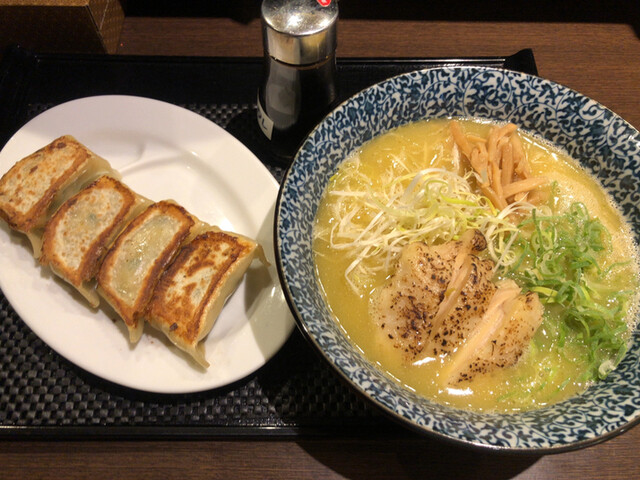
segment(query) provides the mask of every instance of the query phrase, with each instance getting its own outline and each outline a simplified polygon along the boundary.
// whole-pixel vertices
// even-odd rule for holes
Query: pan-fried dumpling
[[[127,225],[123,231],[116,239],[106,256],[98,274],[98,292],[116,311],[122,318],[128,328],[131,342],[136,343],[142,334],[143,324],[140,317],[150,299],[159,278],[166,267],[174,257],[182,243],[187,240],[196,219],[182,207],[170,201],[162,201],[151,205]]]
[[[47,223],[44,230],[40,263],[49,266],[52,271],[72,285],[85,297],[92,307],[98,307],[100,300],[92,281],[95,277],[109,245],[124,226],[130,220],[150,202],[135,193],[119,181],[108,176],[102,176],[62,204]]]
[[[252,240],[233,234],[214,230],[202,233],[182,248],[174,261],[162,276],[154,293],[145,314],[145,320],[153,326],[163,332],[176,346],[189,354],[201,365],[206,368],[210,365],[205,358],[204,346],[202,341],[211,330],[227,299],[238,285],[256,254],[264,256],[258,244]]]
[[[0,180],[0,217],[7,221],[10,227],[27,235],[32,244],[34,256],[40,257],[42,229],[49,217],[61,203],[97,177],[103,174],[108,174],[115,178],[119,178],[119,174],[113,169],[107,161],[92,152],[70,135],[66,135],[58,138],[46,146],[17,162]]]

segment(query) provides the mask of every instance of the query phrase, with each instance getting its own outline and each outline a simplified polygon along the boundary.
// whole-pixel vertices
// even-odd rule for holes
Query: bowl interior
[[[576,92],[541,78],[511,71],[479,67],[431,68],[394,77],[361,92],[338,107],[311,133],[301,148],[283,182],[276,214],[276,246],[282,283],[300,327],[323,355],[351,385],[384,410],[412,428],[463,444],[500,450],[548,452],[579,448],[619,433],[640,420],[640,326],[633,333],[632,346],[619,367],[605,379],[570,400],[537,410],[509,415],[471,412],[442,406],[420,396],[396,383],[371,364],[349,340],[332,317],[316,279],[311,243],[313,223],[319,201],[330,178],[347,155],[369,140],[398,126],[423,119],[459,116],[508,121],[563,148],[595,175],[617,202],[633,227],[636,240],[640,239],[639,192],[640,133],[606,108]]]

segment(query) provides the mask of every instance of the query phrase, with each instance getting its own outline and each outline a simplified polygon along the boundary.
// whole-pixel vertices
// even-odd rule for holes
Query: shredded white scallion
[[[472,228],[480,230],[487,239],[489,254],[496,264],[496,268],[507,268],[516,261],[516,254],[511,250],[519,231],[511,219],[515,214],[524,213],[534,208],[527,202],[516,202],[501,211],[497,210],[486,197],[475,192],[472,185],[473,173],[461,175],[443,168],[430,168],[397,176],[389,171],[382,182],[370,178],[359,170],[357,157],[349,168],[344,169],[334,180],[326,194],[331,195],[333,204],[331,228],[315,232],[315,235],[327,241],[332,249],[346,251],[351,261],[344,274],[348,283],[355,292],[361,294],[371,278],[381,271],[388,272],[405,246],[412,242],[423,241],[429,244],[438,244],[457,239],[465,231]]]

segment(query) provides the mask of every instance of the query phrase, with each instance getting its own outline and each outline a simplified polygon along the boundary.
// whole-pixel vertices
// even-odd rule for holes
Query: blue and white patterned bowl
[[[615,198],[634,227],[636,239],[640,238],[640,133],[608,109],[576,92],[538,77],[504,70],[478,67],[452,67],[423,70],[395,77],[362,91],[335,109],[306,139],[284,179],[276,211],[275,235],[278,267],[285,292],[301,329],[329,362],[357,390],[385,411],[414,429],[465,445],[513,452],[548,453],[584,447],[623,432],[640,421],[640,327],[635,329],[630,350],[618,368],[604,380],[594,385],[584,393],[564,402],[538,410],[516,414],[475,413],[442,406],[411,392],[386,376],[364,357],[349,341],[332,317],[316,278],[312,253],[312,227],[318,204],[329,179],[347,155],[372,138],[398,126],[421,119],[456,116],[490,118],[499,121],[509,121],[564,148],[589,169]]]

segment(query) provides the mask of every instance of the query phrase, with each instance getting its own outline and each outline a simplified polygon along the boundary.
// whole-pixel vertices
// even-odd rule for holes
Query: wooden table
[[[456,478],[581,479],[623,479],[640,478],[640,428],[636,427],[604,443],[583,450],[546,456],[508,456],[462,449],[429,439],[416,438],[412,433],[392,442],[383,438],[354,438],[346,435],[335,438],[304,438],[284,440],[239,439],[235,440],[140,441],[97,440],[83,441],[5,441],[0,443],[0,478],[90,478],[94,479],[189,478],[226,479],[234,478],[311,479]],[[533,48],[540,75],[579,91],[609,107],[636,127],[640,128],[640,39],[632,26],[625,23],[573,23],[477,22],[343,19],[340,24],[338,54],[342,57],[412,57],[503,56],[525,48]],[[224,18],[131,18],[125,19],[119,50],[120,54],[230,56],[260,56],[262,51],[259,21],[238,22]]]

